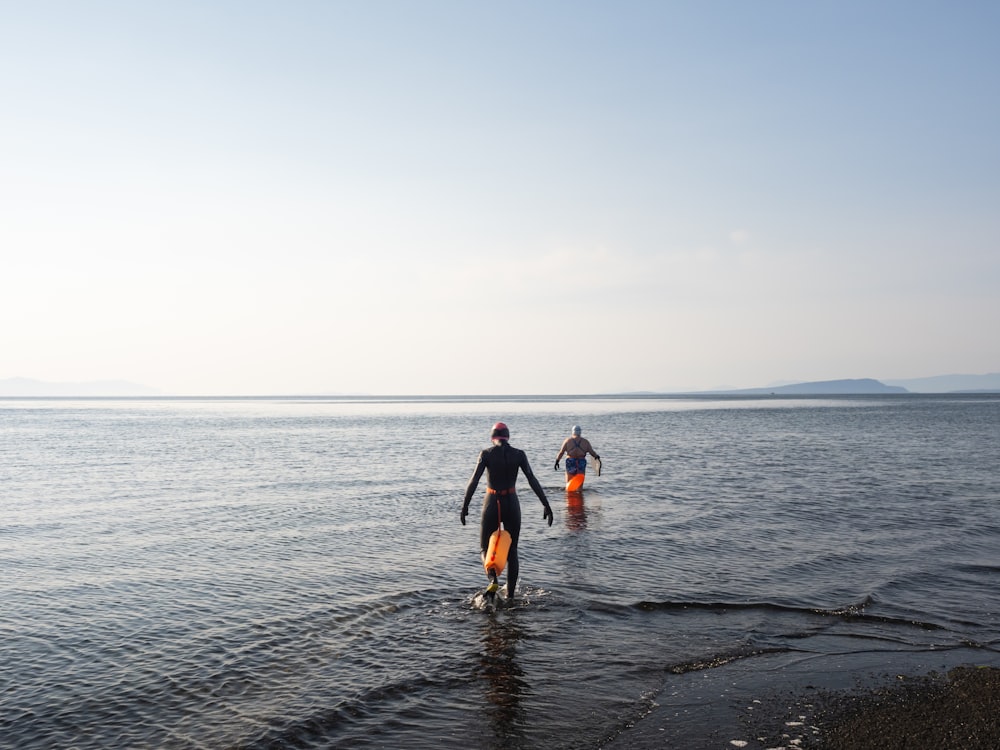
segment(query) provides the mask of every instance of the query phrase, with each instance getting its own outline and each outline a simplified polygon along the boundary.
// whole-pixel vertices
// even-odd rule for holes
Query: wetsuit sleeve
[[[468,483],[465,494],[463,508],[467,510],[470,504],[471,499],[477,488],[479,481],[486,467],[485,456],[485,452],[480,452],[478,461],[473,474]]]
[[[544,506],[548,508],[549,504],[545,494],[544,490],[531,469],[525,453],[522,453],[520,467],[530,486]]]

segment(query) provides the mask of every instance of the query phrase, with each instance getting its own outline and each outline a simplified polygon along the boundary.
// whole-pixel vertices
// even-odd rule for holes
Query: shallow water
[[[370,401],[337,399],[0,401],[0,602],[0,747],[343,748],[383,747],[570,748],[659,745],[641,732],[643,723],[683,675],[713,676],[738,663],[743,674],[775,670],[775,660],[970,651],[980,663],[1000,664],[1000,397],[984,395],[774,399],[427,399]],[[521,580],[513,606],[484,609],[476,527],[458,522],[462,493],[492,422],[508,422],[513,444],[526,450],[556,512],[552,528],[542,524],[541,506],[522,480]],[[568,497],[551,462],[573,423],[580,423],[604,460],[603,476],[589,476],[582,495]],[[689,748],[707,740],[725,695],[691,696],[678,732]]]

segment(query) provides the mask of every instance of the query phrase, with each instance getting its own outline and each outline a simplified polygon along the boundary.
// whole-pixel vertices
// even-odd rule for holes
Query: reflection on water
[[[483,679],[485,696],[484,711],[492,731],[493,747],[499,748],[524,747],[525,740],[522,699],[528,687],[524,674],[516,659],[518,643],[524,638],[524,631],[518,624],[516,610],[510,610],[504,618],[491,617],[485,622],[481,639],[483,646],[480,662],[480,675]]]
[[[566,525],[569,530],[576,532],[585,530],[587,525],[587,514],[584,502],[583,490],[579,491],[566,493]]]

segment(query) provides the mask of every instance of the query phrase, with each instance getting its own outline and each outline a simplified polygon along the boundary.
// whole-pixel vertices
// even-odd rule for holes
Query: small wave
[[[256,738],[247,739],[236,747],[240,750],[260,750],[276,748],[306,750],[310,748],[357,747],[374,740],[384,731],[391,731],[396,737],[401,737],[411,730],[416,737],[421,735],[421,712],[412,706],[414,696],[447,692],[463,685],[463,681],[447,674],[435,676],[415,674],[409,678],[369,687],[350,698],[343,699],[333,706],[318,706],[302,709],[301,713],[270,717],[264,720],[267,726],[261,730]],[[408,715],[409,727],[400,724],[398,719],[391,721],[380,730],[378,717],[384,714],[393,716]]]
[[[981,574],[991,574],[1000,573],[1000,565],[996,564],[965,564],[955,566],[955,570],[962,573]]]
[[[918,620],[865,613],[864,609],[873,602],[868,597],[864,602],[833,609],[791,606],[768,602],[681,602],[667,601],[661,602],[641,601],[633,605],[634,609],[645,611],[667,611],[700,610],[722,612],[731,610],[740,611],[752,610],[776,612],[784,612],[825,617],[834,617],[845,621],[878,623],[911,626],[926,630],[943,630],[942,626]]]
[[[683,662],[668,666],[667,671],[678,675],[720,667],[742,659],[765,655],[781,653],[789,653],[796,650],[786,647],[772,647],[770,648],[754,648],[740,649],[703,658]]]

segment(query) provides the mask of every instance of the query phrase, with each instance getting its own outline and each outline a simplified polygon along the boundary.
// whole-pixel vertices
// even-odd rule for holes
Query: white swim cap
[[[582,431],[581,427],[578,425],[574,425],[572,429],[572,434],[577,436],[581,435]]]

